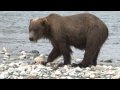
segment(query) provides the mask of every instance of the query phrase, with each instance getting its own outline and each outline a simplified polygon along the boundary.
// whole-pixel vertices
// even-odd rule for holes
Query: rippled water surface
[[[16,54],[20,51],[23,50],[27,51],[34,50],[39,50],[39,52],[45,54],[49,54],[52,48],[51,44],[46,40],[40,40],[39,43],[34,44],[29,41],[28,36],[28,30],[29,20],[32,18],[40,17],[44,17],[50,14],[51,13],[53,13],[53,11],[0,11],[0,48],[5,47],[11,52],[11,53]],[[114,11],[88,11],[91,13],[97,16],[105,22],[109,29],[109,37],[108,39],[102,48],[99,57],[99,59],[105,60],[107,59],[120,60],[120,12]],[[54,11],[54,13],[57,13],[61,15],[71,15],[79,13],[83,13],[80,11]],[[74,52],[73,56],[79,58],[83,58],[84,52],[85,51],[81,51],[72,47],[72,48]]]

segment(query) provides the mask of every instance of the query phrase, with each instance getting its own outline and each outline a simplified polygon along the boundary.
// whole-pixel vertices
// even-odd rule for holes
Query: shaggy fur
[[[36,41],[42,38],[45,38],[50,40],[52,45],[53,45],[53,48],[51,52],[48,57],[48,59],[46,63],[51,62],[61,55],[63,55],[64,59],[64,65],[71,64],[71,55],[72,51],[70,47],[70,46],[74,46],[74,47],[85,51],[84,57],[82,62],[78,64],[74,64],[73,66],[87,67],[88,66],[97,64],[97,58],[99,53],[102,46],[106,40],[108,36],[108,29],[104,22],[102,21],[97,17],[91,14],[87,13],[85,13],[81,14],[74,15],[68,16],[63,16],[56,14],[51,14],[48,16],[44,18],[34,19],[30,21],[29,29],[29,33],[30,37],[29,36],[30,41]]]

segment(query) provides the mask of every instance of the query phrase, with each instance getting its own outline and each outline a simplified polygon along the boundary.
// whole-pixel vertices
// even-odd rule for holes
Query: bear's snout
[[[31,37],[28,39],[31,41],[35,40]]]

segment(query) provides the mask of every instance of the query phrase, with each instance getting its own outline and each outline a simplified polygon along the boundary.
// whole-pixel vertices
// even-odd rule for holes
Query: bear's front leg
[[[44,62],[41,64],[45,65],[50,62],[51,62],[57,58],[57,57],[61,55],[60,50],[59,49],[54,47],[48,57],[47,62]]]

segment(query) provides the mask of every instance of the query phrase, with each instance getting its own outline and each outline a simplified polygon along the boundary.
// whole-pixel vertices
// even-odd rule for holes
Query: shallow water
[[[40,17],[44,17],[50,14],[51,13],[53,13],[53,11],[0,11],[0,48],[5,47],[13,54],[17,54],[20,52],[18,51],[24,50],[26,51],[37,50],[41,53],[45,54],[49,54],[52,48],[51,44],[46,40],[40,40],[38,44],[37,42],[36,44],[30,42],[28,38],[28,30],[29,20],[32,18]],[[105,22],[109,29],[109,37],[105,43],[102,48],[99,56],[98,59],[102,60],[106,60],[111,59],[115,61],[116,60],[120,60],[120,16],[120,12],[118,11],[88,11],[91,13],[97,16]],[[74,15],[72,14],[83,13],[80,11],[54,11],[54,13],[57,13],[61,15]],[[81,51],[72,47],[74,53],[73,54],[74,57],[79,58],[83,58],[84,52],[85,51]]]

